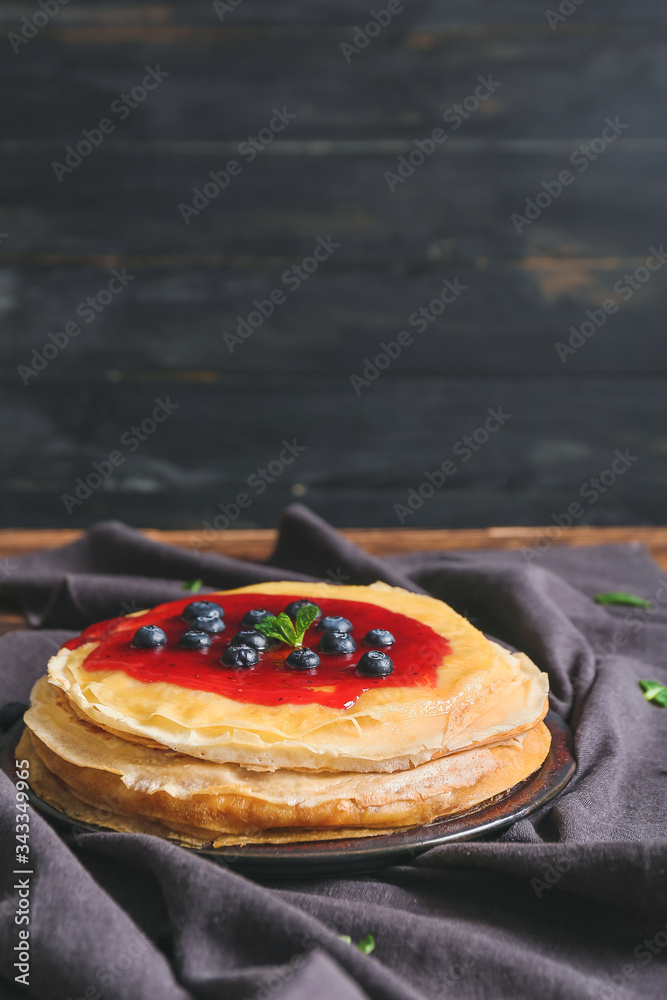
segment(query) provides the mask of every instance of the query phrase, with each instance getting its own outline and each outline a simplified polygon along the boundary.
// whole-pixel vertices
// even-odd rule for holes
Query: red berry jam
[[[320,654],[320,666],[311,671],[297,671],[284,664],[293,647],[280,643],[259,654],[258,664],[242,671],[221,665],[220,658],[236,633],[244,629],[240,621],[251,608],[263,608],[276,615],[300,595],[278,595],[246,592],[220,596],[208,595],[224,608],[225,632],[210,635],[211,645],[201,649],[182,649],[178,641],[190,626],[180,616],[192,597],[162,605],[135,617],[122,617],[95,624],[66,644],[70,650],[92,641],[101,643],[84,662],[87,671],[119,670],[138,680],[148,683],[161,681],[192,689],[210,691],[236,701],[271,706],[314,703],[338,709],[350,707],[363,692],[376,688],[421,686],[432,687],[436,684],[438,667],[451,650],[447,640],[427,626],[408,616],[371,604],[331,598],[314,599],[324,615],[341,615],[352,621],[357,650],[349,654]],[[374,628],[388,629],[396,639],[390,651],[394,671],[386,677],[359,676],[356,664],[368,648],[363,637]],[[167,643],[155,649],[137,649],[130,644],[139,627],[148,624],[159,626],[167,636]],[[303,647],[316,649],[322,634],[315,623],[305,633]]]

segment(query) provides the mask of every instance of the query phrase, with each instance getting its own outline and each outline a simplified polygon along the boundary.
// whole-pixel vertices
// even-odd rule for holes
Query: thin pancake
[[[548,679],[522,654],[513,655],[492,642],[443,602],[382,584],[365,587],[338,587],[322,584],[270,583],[243,588],[233,593],[298,594],[314,599],[328,597],[370,603],[413,617],[447,638],[453,651],[442,661],[435,686],[376,688],[363,693],[348,710],[316,704],[266,705],[235,701],[212,692],[195,690],[164,682],[144,683],[121,671],[86,670],[86,661],[93,644],[74,650],[62,649],[49,663],[49,677],[67,694],[81,716],[101,728],[149,746],[160,746],[216,763],[232,762],[260,769],[299,769],[384,772],[408,769],[437,757],[530,729],[547,711]]]
[[[26,722],[31,734],[32,752],[75,798],[109,815],[136,817],[180,831],[214,839],[222,835],[236,835],[249,842],[271,830],[299,831],[358,829],[382,831],[427,823],[439,817],[467,810],[517,784],[536,770],[546,757],[550,742],[549,732],[541,722],[522,735],[436,759],[406,771],[387,773],[277,771],[273,773],[253,771],[235,764],[219,764],[129,742],[82,721],[44,677],[35,686]]]

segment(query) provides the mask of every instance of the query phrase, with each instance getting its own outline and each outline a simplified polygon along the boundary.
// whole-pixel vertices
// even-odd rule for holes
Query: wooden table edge
[[[447,529],[392,528],[357,528],[341,529],[343,535],[369,553],[380,556],[420,550],[443,550],[526,549],[528,559],[532,549],[535,556],[551,545],[577,547],[611,544],[638,544],[646,546],[652,556],[663,568],[667,569],[667,526],[651,527],[595,527],[581,526],[566,528],[553,525],[536,527],[518,527],[500,526],[485,528]],[[218,532],[212,537],[198,530],[172,530],[138,529],[149,538],[207,554],[220,554],[239,559],[262,561],[271,555],[277,539],[277,531],[270,529],[233,529]],[[54,548],[77,540],[85,533],[81,529],[0,529],[0,578],[9,576],[15,567],[13,559],[45,549]],[[25,619],[19,614],[0,608],[0,634],[25,627]]]
[[[667,526],[649,527],[644,526],[564,527],[554,524],[534,527],[499,526],[483,528],[445,529],[396,528],[341,528],[342,534],[365,550],[376,555],[396,554],[416,550],[517,549],[550,546],[585,546],[636,543],[646,545],[658,562],[667,567]],[[216,532],[212,539],[210,533],[196,530],[159,530],[147,528],[138,530],[152,539],[206,553],[217,553],[241,559],[262,560],[271,555],[278,533],[272,529],[232,529]],[[13,529],[0,529],[0,558],[7,559],[66,544],[80,538],[84,532],[76,529]]]

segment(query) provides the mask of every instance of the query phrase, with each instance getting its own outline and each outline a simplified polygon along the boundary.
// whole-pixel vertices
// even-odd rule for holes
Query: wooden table
[[[394,554],[416,550],[517,549],[533,545],[548,536],[554,545],[578,547],[604,544],[637,542],[646,545],[656,561],[667,570],[667,527],[577,527],[555,531],[553,527],[494,527],[483,529],[432,530],[428,529],[344,529],[342,533],[365,550],[376,555]],[[262,560],[269,557],[278,535],[274,530],[238,530],[218,534],[215,539],[201,548],[202,552],[212,552],[243,559]],[[79,538],[82,532],[73,530],[10,530],[0,530],[0,559],[12,559],[41,549],[59,546]],[[201,543],[201,534],[189,531],[162,531],[146,529],[142,532],[152,539],[186,547],[194,540]],[[0,606],[0,633],[23,627],[25,622],[21,615]]]

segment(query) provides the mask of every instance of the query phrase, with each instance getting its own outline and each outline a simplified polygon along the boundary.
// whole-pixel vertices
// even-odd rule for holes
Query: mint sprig
[[[181,589],[189,591],[193,593],[197,593],[203,585],[203,580],[199,579],[196,579],[182,583]]]
[[[302,647],[305,633],[317,616],[318,610],[315,605],[307,605],[298,609],[294,623],[285,612],[281,612],[278,616],[268,615],[255,625],[255,629],[263,634],[268,638],[274,639],[295,647]]]
[[[656,681],[646,680],[640,680],[638,683],[646,700],[661,707],[667,707],[667,687]]]
[[[650,608],[651,602],[636,595],[624,592],[606,592],[594,595],[593,600],[600,605],[620,605],[633,606],[643,608]]]

